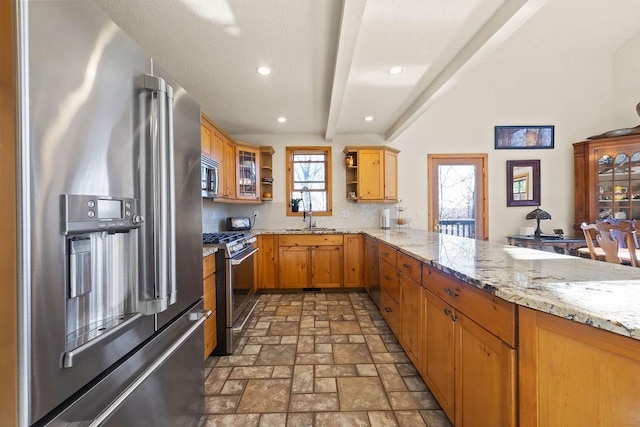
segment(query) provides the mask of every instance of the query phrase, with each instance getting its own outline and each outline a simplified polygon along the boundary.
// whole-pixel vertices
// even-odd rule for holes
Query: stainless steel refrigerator
[[[16,1],[18,51],[20,200],[19,374],[19,425],[187,426],[200,424],[204,405],[203,329],[202,284],[200,157],[200,105],[90,1]]]

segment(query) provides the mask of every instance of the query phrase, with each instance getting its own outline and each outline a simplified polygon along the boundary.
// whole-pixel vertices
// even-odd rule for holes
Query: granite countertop
[[[217,252],[219,248],[215,247],[211,247],[207,246],[202,248],[204,249],[202,250],[203,254],[203,258],[207,256]]]
[[[340,228],[333,228],[315,227],[310,230],[307,228],[300,228],[278,229],[255,229],[251,231],[257,235],[272,235],[279,234],[277,235],[286,234],[362,234],[361,230],[348,229]]]
[[[387,230],[375,229],[363,229],[362,231],[422,261],[471,285],[478,287],[507,301],[640,340],[640,269],[550,252],[499,244],[407,228]]]

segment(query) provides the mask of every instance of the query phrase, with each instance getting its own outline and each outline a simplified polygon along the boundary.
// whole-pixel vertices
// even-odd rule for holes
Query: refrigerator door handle
[[[166,84],[164,79],[150,75],[144,75],[144,88],[152,92],[150,129],[151,141],[151,178],[146,193],[150,199],[150,203],[144,202],[153,211],[147,213],[147,217],[152,216],[152,220],[147,222],[145,227],[147,238],[152,241],[153,267],[154,300],[147,302],[144,310],[145,314],[154,314],[164,311],[176,301],[175,221],[173,131],[173,90],[171,86]]]
[[[115,412],[135,390],[173,355],[191,335],[195,333],[211,315],[213,311],[207,310],[197,313],[193,313],[198,320],[164,352],[122,392],[91,422],[88,427],[97,427],[101,425],[111,417]]]

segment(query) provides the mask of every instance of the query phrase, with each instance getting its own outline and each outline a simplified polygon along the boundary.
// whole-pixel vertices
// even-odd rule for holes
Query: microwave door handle
[[[212,190],[215,195],[217,195],[219,192],[219,169],[220,168],[216,167],[214,169],[213,167],[212,173],[214,177],[214,182]]]

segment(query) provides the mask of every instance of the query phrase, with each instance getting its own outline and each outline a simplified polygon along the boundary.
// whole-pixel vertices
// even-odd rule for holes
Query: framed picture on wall
[[[495,149],[554,149],[554,126],[550,125],[544,126],[495,126]]]

